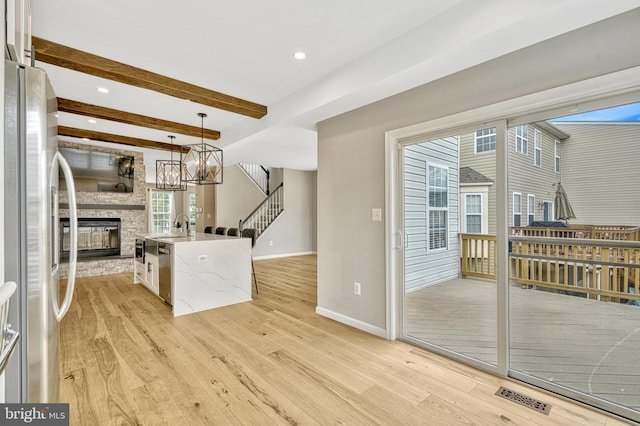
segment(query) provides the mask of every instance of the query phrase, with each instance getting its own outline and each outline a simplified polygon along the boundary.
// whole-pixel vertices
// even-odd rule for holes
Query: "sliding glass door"
[[[490,206],[495,204],[495,161],[496,131],[494,126],[484,129],[466,131],[441,137],[406,141],[402,146],[401,170],[402,175],[403,289],[404,311],[403,325],[404,335],[419,344],[474,360],[495,367],[497,360],[497,306],[495,272],[495,217],[490,214]]]
[[[398,138],[395,202],[398,256],[394,264],[402,285],[397,295],[401,301],[400,332],[402,339],[498,374],[507,375],[634,420],[640,421],[640,166],[640,103],[622,106],[627,115],[613,115],[618,109],[610,108],[587,115],[557,118],[539,112],[535,115],[458,130]]]
[[[640,274],[640,169],[637,164],[640,159],[640,103],[571,117],[516,124],[508,129],[509,153],[508,190],[512,200],[510,227],[511,240],[509,290],[510,333],[509,337],[510,355],[509,363],[513,376],[593,404],[638,418],[640,407],[640,300],[638,289]],[[549,218],[548,210],[555,211]]]

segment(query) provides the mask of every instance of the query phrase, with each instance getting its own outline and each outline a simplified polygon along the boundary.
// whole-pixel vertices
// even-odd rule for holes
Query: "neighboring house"
[[[552,125],[571,135],[562,145],[562,183],[577,217],[570,222],[582,224],[640,226],[640,122],[558,122],[554,121]]]
[[[624,225],[631,226],[640,224],[640,190],[637,183],[640,179],[640,169],[637,165],[640,154],[640,122],[549,122],[545,121],[511,127],[508,133],[509,169],[509,226],[526,226],[535,221],[555,221],[555,198],[556,184],[561,181],[576,215],[571,223],[595,225]],[[489,128],[460,136],[461,194],[478,194],[461,197],[461,232],[477,232],[496,235],[496,201],[495,186],[491,184],[496,178],[495,129]],[[481,199],[483,204],[481,217],[471,217]],[[486,186],[478,185],[479,175],[486,180]],[[482,226],[468,222],[482,219]],[[604,152],[602,146],[615,147]],[[620,192],[629,195],[621,199]],[[616,191],[610,190],[614,184]]]
[[[509,226],[526,226],[535,221],[554,221],[554,208],[555,186],[561,179],[562,146],[569,135],[547,122],[538,122],[511,127],[508,132],[509,172]],[[496,128],[488,128],[461,135],[460,154],[460,169],[471,169],[465,173],[470,178],[469,182],[460,181],[464,186],[461,192],[474,194],[474,186],[479,196],[466,196],[461,199],[461,207],[465,213],[464,218],[469,216],[466,212],[477,210],[476,204],[481,198],[483,207],[481,215],[482,224],[480,233],[496,235],[496,192],[494,182],[496,178]],[[473,229],[478,229],[477,225],[469,225],[469,220],[479,220],[470,216],[462,228],[463,232],[469,232]],[[472,179],[484,181],[483,187]]]

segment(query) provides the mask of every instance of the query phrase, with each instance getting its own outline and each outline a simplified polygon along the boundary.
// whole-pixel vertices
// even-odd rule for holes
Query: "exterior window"
[[[482,233],[482,194],[465,194],[465,233]]]
[[[151,210],[150,208],[151,219],[150,232],[157,233],[169,232],[171,228],[171,217],[173,210],[173,198],[171,192],[155,191],[151,191]]]
[[[515,193],[514,191],[513,196],[513,226],[521,226],[521,194],[519,193]]]
[[[535,195],[533,195],[529,194],[527,204],[528,226],[532,226],[531,225],[535,220]]]
[[[541,132],[537,129],[534,129],[534,162],[535,166],[540,167],[542,166],[542,136]]]
[[[429,165],[429,199],[428,206],[429,210],[428,237],[430,250],[447,249],[448,234],[448,172],[446,168]]]
[[[526,125],[516,126],[515,148],[517,152],[526,155],[528,154],[528,130]]]
[[[196,215],[197,211],[196,200],[196,194],[192,193],[190,194],[189,195],[189,209],[190,223],[192,227],[195,227],[196,223]]]
[[[549,221],[553,220],[554,216],[554,206],[553,202],[545,201],[543,207],[543,220],[545,221]]]
[[[475,152],[478,153],[487,152],[496,150],[496,127],[475,131]]]
[[[556,140],[555,143],[555,172],[558,173],[560,172],[560,145],[559,141]]]

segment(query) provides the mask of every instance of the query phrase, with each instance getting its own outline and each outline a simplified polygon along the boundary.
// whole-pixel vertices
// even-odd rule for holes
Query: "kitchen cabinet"
[[[150,291],[156,295],[160,294],[159,293],[158,263],[158,257],[154,255],[147,253],[145,257],[145,262],[146,278],[143,283]]]

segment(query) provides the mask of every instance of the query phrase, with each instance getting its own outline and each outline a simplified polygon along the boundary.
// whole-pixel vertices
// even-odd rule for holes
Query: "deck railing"
[[[640,301],[640,241],[600,240],[562,237],[550,238],[526,236],[509,236],[509,277],[511,282],[559,291],[567,294],[583,296],[604,301]],[[461,276],[496,279],[496,236],[477,234],[460,234],[461,242]]]
[[[577,295],[581,294],[590,298],[608,301],[633,300],[640,300],[640,241],[615,241],[567,238],[510,237],[510,280],[517,283],[558,290]]]
[[[496,237],[491,235],[479,234],[460,234],[461,242],[461,276],[464,278],[471,276],[479,278],[496,279]]]
[[[577,225],[573,224],[566,228],[560,227],[552,227],[548,228],[542,227],[509,227],[509,234],[515,236],[555,238],[579,238],[599,240],[630,241],[640,241],[640,227],[624,226]]]

